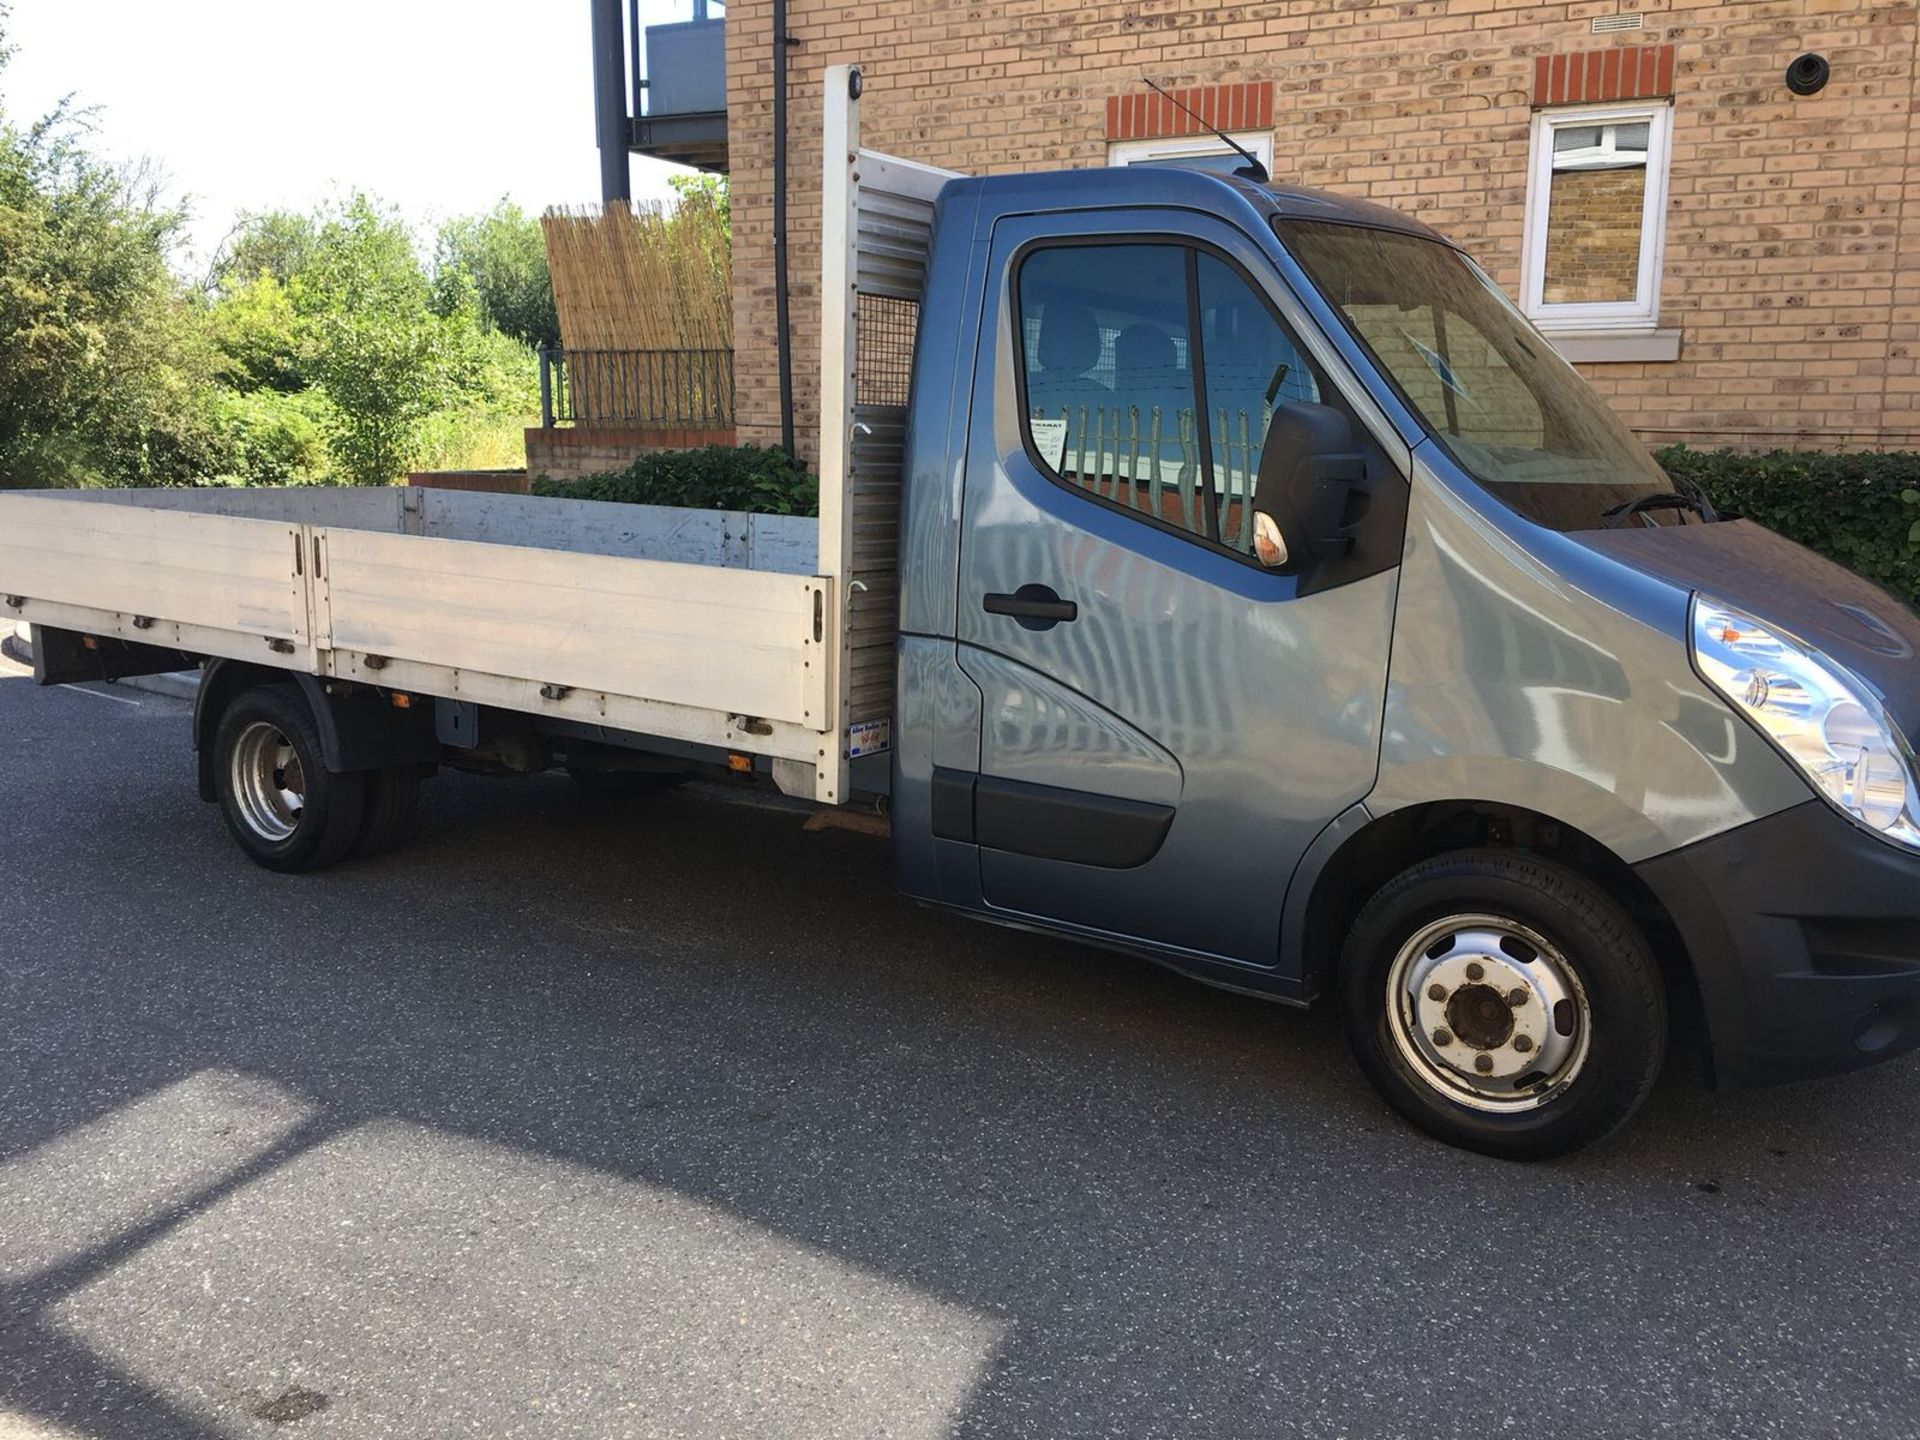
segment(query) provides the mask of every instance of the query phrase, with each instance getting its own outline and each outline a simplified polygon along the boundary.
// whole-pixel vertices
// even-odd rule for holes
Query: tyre
[[[1637,925],[1606,892],[1561,865],[1522,853],[1482,850],[1446,855],[1412,867],[1387,884],[1362,910],[1345,943],[1339,983],[1341,1008],[1355,1058],[1378,1091],[1405,1119],[1451,1144],[1502,1158],[1537,1159],[1571,1152],[1614,1131],[1639,1108],[1657,1077],[1667,1034],[1666,997],[1658,965]]]
[[[390,852],[405,842],[416,814],[421,782],[421,768],[417,765],[401,765],[368,772],[365,777],[366,791],[361,823],[350,852],[357,858],[369,858]]]
[[[365,775],[332,773],[325,768],[317,730],[301,693],[288,686],[264,686],[239,693],[222,714],[215,736],[215,779],[223,816],[238,845],[259,865],[281,872],[301,872],[329,866],[346,855],[360,832],[366,797]]]
[[[639,770],[601,770],[569,765],[566,770],[569,777],[585,791],[599,798],[617,801],[632,800],[660,793],[684,783],[687,776],[679,772]]]

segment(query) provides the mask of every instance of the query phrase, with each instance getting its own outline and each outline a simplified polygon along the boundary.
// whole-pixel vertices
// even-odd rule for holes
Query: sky
[[[190,249],[202,261],[227,233],[236,210],[305,209],[357,187],[401,207],[418,226],[489,208],[504,196],[535,214],[552,205],[598,201],[587,0],[167,0],[11,0],[6,32],[16,54],[0,75],[0,102],[13,123],[27,123],[71,93],[77,106],[97,108],[94,149],[117,160],[152,159],[192,207]],[[663,197],[672,167],[634,157],[635,197]]]

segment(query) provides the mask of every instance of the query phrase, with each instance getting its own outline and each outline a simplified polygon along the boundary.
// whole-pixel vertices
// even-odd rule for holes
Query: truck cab
[[[1552,1153],[1608,1130],[1640,1102],[1659,1064],[1671,1015],[1704,1027],[1713,1079],[1741,1085],[1866,1064],[1915,1044],[1920,904],[1912,728],[1920,719],[1920,621],[1861,578],[1675,489],[1640,444],[1465,254],[1417,221],[1363,201],[1196,170],[1133,169],[951,180],[940,199],[919,331],[903,500],[893,838],[902,888],[931,903],[1140,952],[1217,984],[1300,1003],[1336,997],[1363,1068],[1403,1115],[1455,1142],[1514,1157]]]

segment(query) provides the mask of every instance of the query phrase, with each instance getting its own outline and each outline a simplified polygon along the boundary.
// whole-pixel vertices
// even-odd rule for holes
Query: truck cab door
[[[1303,313],[1260,246],[1232,225],[1193,212],[1102,212],[1001,218],[993,229],[982,342],[977,353],[963,497],[956,635],[959,664],[981,692],[977,773],[938,775],[948,797],[943,823],[977,846],[982,898],[989,909],[1221,966],[1275,968],[1285,890],[1297,860],[1323,827],[1370,791],[1376,772],[1400,538],[1368,547],[1393,559],[1367,573],[1279,575],[1254,557],[1253,481],[1272,408],[1293,400],[1343,405],[1321,343],[1316,360],[1298,341]],[[1402,492],[1382,523],[1403,524],[1405,479],[1368,437],[1368,466]],[[952,799],[970,786],[971,807]]]

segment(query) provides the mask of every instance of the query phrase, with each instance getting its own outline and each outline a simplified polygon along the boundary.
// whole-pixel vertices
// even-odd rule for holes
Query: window
[[[1671,483],[1638,440],[1525,320],[1493,282],[1460,252],[1438,240],[1380,229],[1292,220],[1275,225],[1284,243],[1438,443],[1490,493],[1533,522],[1563,530],[1599,529],[1612,507],[1673,489]]]
[[[1651,330],[1657,321],[1671,114],[1669,105],[1536,112],[1534,120],[1522,284],[1522,309],[1548,331]]]
[[[1246,164],[1244,158],[1212,135],[1190,138],[1131,141],[1109,144],[1109,166],[1153,165],[1195,168],[1229,175]],[[1256,133],[1233,134],[1233,139],[1254,155],[1271,171],[1274,140],[1270,132]]]
[[[1180,244],[1159,243],[1040,247],[1020,263],[1017,280],[1021,368],[1028,442],[1046,474],[1071,489],[1246,556],[1253,552],[1252,490],[1262,446],[1274,407],[1291,399],[1318,400],[1321,391],[1312,370],[1264,301],[1226,261]],[[1206,406],[1195,404],[1201,374],[1206,385]]]
[[[1289,400],[1318,401],[1319,390],[1306,364],[1264,302],[1231,267],[1214,255],[1201,253],[1196,262],[1215,497],[1220,517],[1220,540],[1242,553],[1252,553],[1254,518],[1252,502],[1262,448],[1274,409]]]

